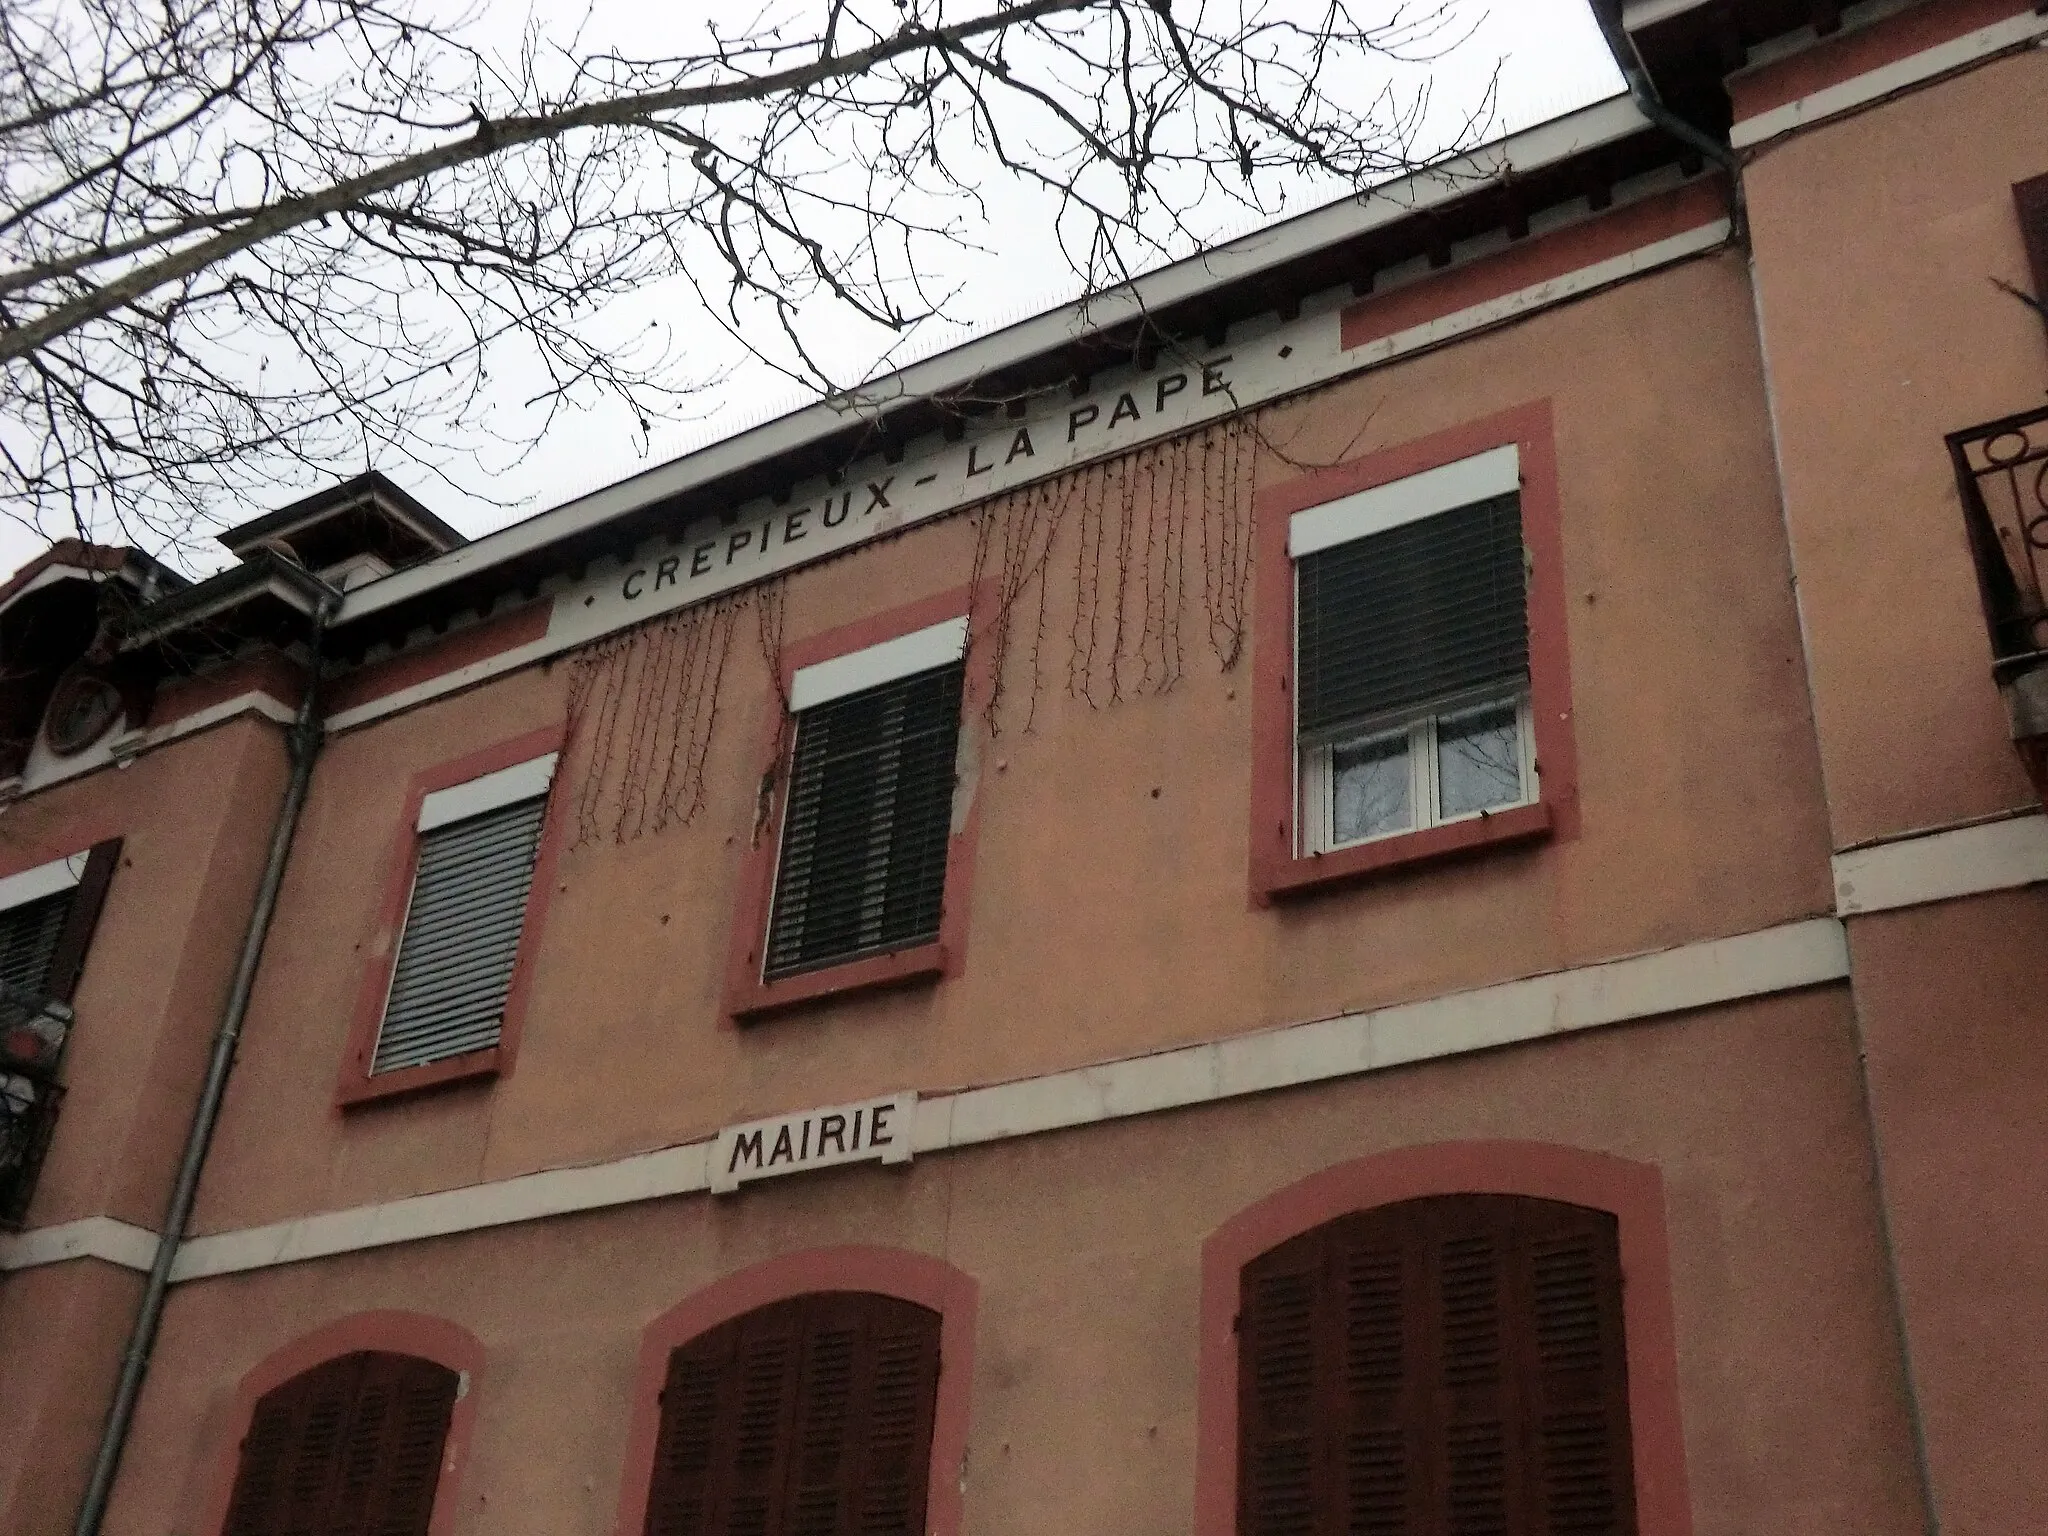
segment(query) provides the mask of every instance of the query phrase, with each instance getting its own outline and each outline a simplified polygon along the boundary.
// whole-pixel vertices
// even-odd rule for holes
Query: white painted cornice
[[[911,1147],[919,1157],[1371,1073],[1843,980],[1849,971],[1842,924],[1824,917],[1406,1003],[991,1085],[918,1096]],[[709,1193],[711,1138],[596,1164],[553,1170],[195,1238],[182,1245],[171,1278],[180,1283],[656,1199]],[[130,1226],[120,1242],[96,1228],[96,1247],[71,1234],[89,1222],[24,1234],[0,1249],[0,1269],[21,1269],[91,1254],[147,1270],[155,1237]]]

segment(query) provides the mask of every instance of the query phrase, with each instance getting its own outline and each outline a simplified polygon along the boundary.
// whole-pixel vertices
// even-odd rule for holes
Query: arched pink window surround
[[[249,1370],[237,1385],[219,1444],[215,1447],[203,1533],[219,1532],[227,1516],[243,1440],[258,1401],[268,1392],[317,1365],[361,1350],[404,1354],[433,1361],[463,1376],[446,1436],[430,1529],[434,1536],[448,1536],[455,1530],[457,1489],[474,1425],[477,1378],[484,1362],[484,1347],[470,1332],[445,1319],[403,1311],[383,1310],[356,1314],[335,1320],[284,1345]]]
[[[1407,1148],[1334,1166],[1269,1195],[1226,1221],[1203,1244],[1195,1536],[1235,1536],[1238,1456],[1236,1318],[1241,1270],[1255,1257],[1303,1232],[1347,1213],[1427,1196],[1465,1193],[1520,1195],[1565,1202],[1611,1213],[1616,1217],[1625,1285],[1624,1316],[1639,1536],[1691,1536],[1692,1524],[1684,1461],[1676,1370],[1675,1328],[1661,1176],[1656,1168],[1593,1152],[1544,1143],[1475,1140]]]
[[[971,1277],[936,1258],[895,1249],[847,1245],[780,1256],[710,1284],[653,1320],[643,1332],[633,1391],[633,1403],[616,1524],[617,1536],[640,1536],[646,1514],[660,1414],[659,1400],[671,1351],[704,1332],[762,1306],[799,1295],[832,1291],[872,1292],[919,1304],[941,1315],[940,1370],[930,1459],[926,1521],[927,1536],[959,1536],[962,1511],[960,1471],[965,1457],[978,1286]]]

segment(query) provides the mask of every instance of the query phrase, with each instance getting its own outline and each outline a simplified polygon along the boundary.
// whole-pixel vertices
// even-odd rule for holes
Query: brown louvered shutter
[[[1516,1197],[1456,1196],[1411,1201],[1343,1217],[1277,1247],[1247,1266],[1241,1279],[1239,1525],[1242,1536],[1632,1536],[1635,1529],[1617,1235],[1612,1216],[1564,1204]]]
[[[1327,1360],[1333,1339],[1327,1313],[1325,1242],[1297,1239],[1263,1257],[1244,1274],[1240,1318],[1240,1530],[1247,1536],[1307,1536],[1317,1528],[1317,1507],[1329,1504],[1327,1455],[1320,1454],[1319,1374],[1326,1391],[1330,1373],[1317,1371],[1319,1355]]]
[[[1441,1446],[1444,1524],[1448,1536],[1504,1536],[1530,1528],[1512,1517],[1518,1489],[1527,1481],[1515,1411],[1514,1326],[1505,1295],[1504,1233],[1494,1221],[1456,1221],[1462,1210],[1442,1209],[1424,1214],[1452,1219],[1424,1223],[1430,1234],[1436,1296],[1436,1378],[1441,1391],[1443,1419],[1435,1437]]]
[[[54,999],[68,1003],[73,999],[112,877],[120,857],[123,840],[116,838],[96,844],[89,850],[79,883],[73,890],[63,926],[58,933],[43,990]]]
[[[1532,1407],[1539,1487],[1545,1519],[1540,1529],[1562,1536],[1618,1536],[1634,1530],[1633,1466],[1628,1425],[1621,1275],[1614,1217],[1563,1204],[1529,1202],[1523,1212],[1534,1346]]]
[[[357,1352],[320,1365],[280,1385],[257,1402],[243,1446],[223,1536],[426,1536],[459,1381],[457,1374],[434,1362],[400,1354]]]
[[[939,1362],[940,1316],[912,1303],[868,1293],[832,1292],[780,1301],[711,1330],[672,1352],[665,1381],[646,1519],[645,1536],[922,1536]]]

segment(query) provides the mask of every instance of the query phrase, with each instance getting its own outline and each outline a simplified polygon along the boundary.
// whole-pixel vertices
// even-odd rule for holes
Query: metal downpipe
[[[1621,19],[1618,5],[1598,2],[1592,6],[1610,52],[1636,105],[1654,126],[1719,166],[1729,177],[1733,233],[1738,241],[1745,238],[1746,215],[1740,155],[1732,148],[1672,111],[1663,101]]]
[[[260,961],[314,765],[325,735],[319,721],[319,682],[324,632],[335,602],[328,598],[314,614],[308,679],[302,700],[286,739],[292,771],[271,835],[268,854],[222,1016],[215,1035],[201,1092],[192,1116],[148,1279],[122,1360],[121,1371],[74,1528],[75,1536],[98,1536],[118,1471],[162,1316],[171,1270],[189,1222]]]

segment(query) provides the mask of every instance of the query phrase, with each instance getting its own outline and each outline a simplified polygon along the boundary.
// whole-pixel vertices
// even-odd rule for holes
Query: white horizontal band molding
[[[1879,912],[2030,885],[2048,880],[2048,818],[2036,813],[1886,842],[1837,854],[1832,861],[1838,913],[1845,916]]]
[[[1728,243],[1732,226],[1723,218],[1348,350],[1339,345],[1337,314],[1308,315],[1261,338],[1263,345],[1286,344],[1294,353],[1287,367],[1220,397],[1217,418],[1395,362],[1399,359],[1585,296],[1709,252]],[[604,601],[636,565],[630,560],[608,567],[556,595],[548,636],[336,713],[325,722],[332,733],[358,728],[577,648],[672,609],[656,607],[626,615],[603,615]],[[1067,472],[1087,462],[1114,457],[1189,429],[1183,421],[1148,435],[1133,434],[1096,455],[1051,463],[1031,478],[989,486],[895,519],[884,531],[893,533],[913,522],[951,512],[985,496]],[[707,590],[696,603],[736,588],[736,583]],[[752,580],[765,580],[791,567],[778,567]],[[917,461],[908,458],[901,472],[913,474]],[[956,456],[972,444],[961,444],[947,450]],[[646,578],[638,585],[645,591],[657,578]],[[995,433],[1005,436],[1013,422]]]
[[[0,911],[8,910],[74,888],[82,878],[87,855],[82,852],[45,863],[0,879]]]
[[[417,830],[422,833],[547,793],[560,755],[554,751],[423,796],[417,821]]]
[[[2030,11],[1989,25],[1734,123],[1729,140],[1737,150],[1752,147],[1797,129],[1814,125],[1966,67],[2048,35],[2048,16]]]
[[[1388,335],[1352,350],[1357,372],[1529,315],[1724,246],[1732,236],[1731,222],[1722,218],[1531,286]]]
[[[13,1235],[0,1235],[0,1274],[81,1258],[92,1258],[145,1274],[154,1265],[158,1235],[144,1228],[106,1216],[97,1215]]]
[[[789,704],[791,711],[800,711],[961,660],[966,650],[968,619],[963,615],[861,650],[798,669],[792,677]]]
[[[432,700],[544,661],[566,648],[558,642],[543,637],[336,712],[325,718],[326,730],[338,733],[387,718]]]
[[[1367,1074],[1374,1071],[1843,980],[1850,969],[1842,925],[1833,918],[1814,918],[1746,934],[1501,983],[1454,994],[989,1086],[918,1098],[910,1148],[921,1155]],[[709,1139],[584,1167],[555,1170],[191,1239],[180,1250],[171,1278],[182,1282],[711,1189]]]
[[[142,745],[142,751],[153,749],[248,713],[254,713],[281,725],[291,726],[297,717],[293,707],[264,692],[252,690],[175,719],[149,731]]]
[[[1840,923],[1820,917],[1750,934],[1495,985],[1442,997],[956,1094],[920,1103],[918,1153],[984,1143],[1339,1078],[1847,978],[1849,960]]]
[[[296,711],[266,693],[252,690],[149,729],[137,740],[134,732],[125,733],[102,745],[112,748],[106,754],[58,761],[54,770],[23,787],[18,798],[27,797],[99,772],[128,766],[136,757],[250,713],[286,726],[294,723]]]
[[[584,1167],[552,1170],[189,1240],[181,1248],[170,1275],[174,1282],[258,1269],[652,1199],[708,1191],[710,1141],[705,1140]]]
[[[1289,556],[1295,559],[1520,489],[1518,445],[1508,444],[1400,480],[1347,495],[1292,515],[1289,526]]]
[[[872,382],[846,398],[819,402],[522,521],[346,594],[337,622],[344,625],[628,512],[809,444],[889,404],[943,392],[1076,339],[1329,247],[1461,196],[1510,172],[1525,173],[1643,131],[1649,122],[1629,96],[1619,95],[1371,189],[1176,262],[1107,293],[1091,295],[946,351]]]

